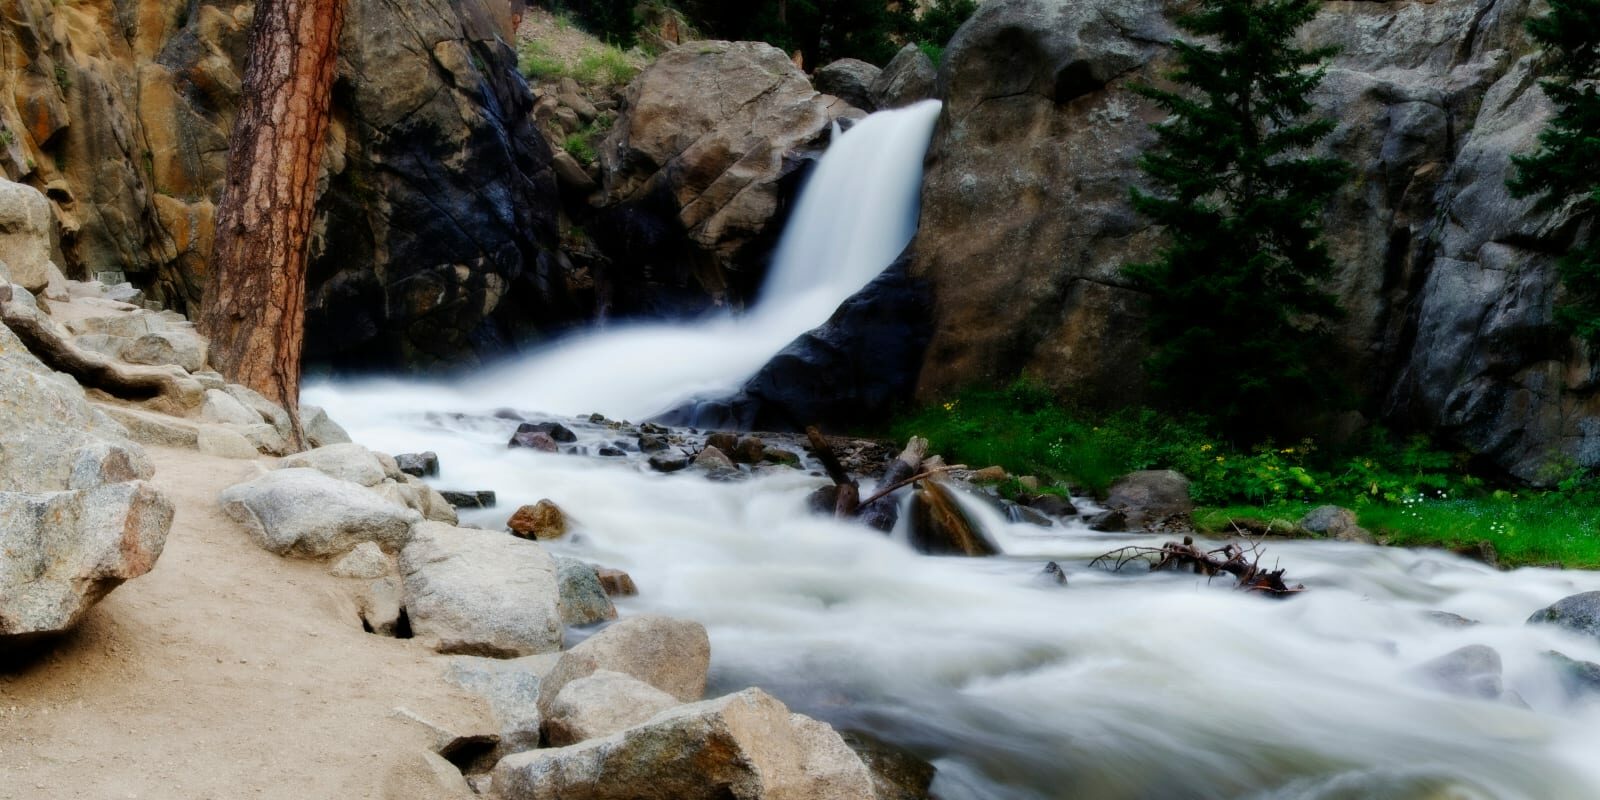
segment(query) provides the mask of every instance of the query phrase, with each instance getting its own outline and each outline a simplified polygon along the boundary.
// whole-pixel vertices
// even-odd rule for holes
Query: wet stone
[[[496,503],[496,493],[491,490],[441,490],[440,495],[449,503],[457,509],[481,509],[494,507]]]

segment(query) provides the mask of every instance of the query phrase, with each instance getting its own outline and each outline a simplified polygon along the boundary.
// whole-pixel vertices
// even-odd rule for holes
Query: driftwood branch
[[[919,473],[895,482],[878,491],[867,499],[861,502],[861,506],[869,505],[909,485],[958,469],[966,469],[966,465],[948,465]]]
[[[1149,563],[1151,571],[1168,571],[1189,570],[1208,577],[1227,574],[1235,578],[1236,588],[1280,597],[1305,591],[1304,585],[1290,586],[1284,581],[1284,569],[1266,570],[1260,564],[1262,552],[1257,542],[1230,543],[1214,550],[1203,550],[1195,545],[1192,537],[1186,537],[1182,543],[1168,542],[1158,547],[1132,546],[1117,549],[1101,555],[1089,562],[1091,567],[1105,567],[1116,572],[1137,560]]]
[[[813,453],[823,465],[825,470],[830,478],[835,484],[841,486],[854,484],[838,459],[831,446],[816,426],[807,426],[806,433]]]

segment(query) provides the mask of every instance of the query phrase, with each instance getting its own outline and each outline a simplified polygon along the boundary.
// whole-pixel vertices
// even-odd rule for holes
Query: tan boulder
[[[542,714],[547,718],[554,701],[566,684],[601,670],[623,673],[665,692],[684,702],[698,701],[704,694],[710,659],[710,644],[705,629],[699,623],[654,615],[642,615],[621,620],[564,653],[542,683],[539,705]]]
[[[519,508],[508,521],[507,525],[513,534],[523,538],[536,539],[558,539],[567,532],[567,519],[561,508],[552,501],[544,499],[533,505],[526,505]]]
[[[680,701],[668,694],[628,675],[607,670],[601,670],[565,684],[550,705],[550,714],[542,720],[546,746],[561,747],[609,735],[646,722],[662,711],[680,705]]]

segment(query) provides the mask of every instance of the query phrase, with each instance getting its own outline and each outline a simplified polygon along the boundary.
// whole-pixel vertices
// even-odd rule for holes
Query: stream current
[[[641,593],[618,603],[621,614],[660,613],[698,620],[712,640],[712,694],[758,685],[804,713],[908,747],[936,764],[935,794],[947,800],[1256,798],[1443,800],[1447,798],[1600,799],[1600,701],[1569,696],[1546,651],[1600,663],[1600,642],[1523,622],[1536,610],[1575,592],[1600,590],[1600,574],[1542,569],[1501,572],[1449,554],[1328,542],[1273,542],[1267,555],[1309,590],[1283,602],[1246,595],[1189,574],[1114,574],[1087,567],[1094,556],[1130,543],[1160,543],[1159,537],[1096,533],[1071,520],[1047,528],[1011,523],[982,502],[966,503],[1004,556],[974,559],[920,556],[895,535],[810,515],[804,498],[827,479],[803,470],[768,471],[743,481],[713,482],[694,472],[655,474],[638,459],[552,454],[505,447],[517,423],[490,414],[500,406],[553,415],[647,416],[694,396],[733,388],[892,261],[914,234],[922,158],[939,111],[936,103],[872,116],[837,138],[804,191],[762,299],[746,314],[678,324],[614,327],[571,339],[454,384],[393,381],[318,384],[305,392],[363,444],[386,452],[437,451],[440,488],[496,490],[499,508],[463,514],[463,521],[497,530],[515,507],[549,497],[569,513],[575,532],[549,549],[629,571]],[[1445,691],[1418,672],[1424,662],[1474,643],[1494,647],[1503,661],[1503,695],[1486,700]],[[591,451],[617,432],[573,418],[567,423]],[[1041,567],[1052,559],[1067,569],[1067,587],[1041,580]],[[1467,626],[1437,617],[1441,610],[1477,622]]]

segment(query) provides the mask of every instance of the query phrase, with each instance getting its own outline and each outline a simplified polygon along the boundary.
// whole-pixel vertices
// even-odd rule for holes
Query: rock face
[[[372,542],[389,551],[399,551],[410,539],[412,525],[423,519],[418,512],[392,503],[357,484],[339,480],[312,469],[292,468],[274,471],[224,490],[219,499],[226,514],[243,526],[260,546],[278,555],[319,558],[343,554],[363,542]]]
[[[924,282],[911,278],[906,271],[910,256],[903,256],[865,287],[845,301],[826,323],[796,339],[770,360],[733,396],[698,401],[661,416],[666,422],[688,426],[772,431],[801,429],[814,423],[828,429],[858,429],[885,418],[915,390],[923,353],[932,331],[931,295]]]
[[[532,126],[532,100],[509,46],[510,6],[491,0],[440,0],[421,4],[352,0],[341,44],[325,190],[319,204],[308,292],[307,357],[336,364],[436,363],[506,346],[518,325],[571,315],[566,280],[555,253],[557,200],[549,148]],[[0,34],[14,44],[16,59],[0,72],[0,121],[12,134],[0,147],[3,173],[44,190],[50,201],[39,213],[60,223],[61,268],[76,278],[107,270],[122,272],[148,297],[181,311],[197,303],[204,283],[229,135],[238,100],[253,3],[233,0],[182,5],[152,0],[78,7],[69,14],[50,0],[21,0],[8,9]],[[26,283],[33,283],[36,260],[6,246],[6,260],[29,268]]]
[[[560,651],[563,637],[555,561],[536,544],[498,533],[452,527],[443,523],[424,522],[417,525],[410,542],[401,552],[400,569],[404,579],[405,603],[415,636],[441,652],[506,658]]]
[[[1338,541],[1354,542],[1372,544],[1375,540],[1371,533],[1360,526],[1356,514],[1351,510],[1331,505],[1324,505],[1311,510],[1297,523],[1300,528],[1311,533],[1332,538]]]
[[[785,154],[818,147],[836,117],[860,114],[838,98],[819,94],[784,52],[765,44],[705,41],[669,50],[637,77],[627,91],[617,124],[599,150],[604,208],[595,224],[596,239],[629,274],[612,275],[609,290],[619,311],[645,310],[643,297],[677,293],[716,304],[751,296],[764,273],[764,261],[783,222],[781,181],[800,163]]]
[[[862,800],[873,796],[872,780],[865,766],[829,726],[788,711],[783,704],[756,688],[732,695],[665,711],[639,726],[581,744],[508,756],[496,766],[492,786],[507,800],[559,797],[565,800],[621,800],[645,796],[691,800]]]
[[[1577,231],[1570,218],[1510,197],[1504,184],[1511,154],[1529,151],[1551,110],[1534,76],[1532,51],[1522,28],[1530,3],[1441,0],[1435,3],[1331,3],[1302,31],[1305,40],[1338,48],[1316,103],[1340,122],[1325,148],[1354,164],[1355,174],[1326,217],[1328,240],[1341,271],[1331,286],[1349,313],[1338,329],[1348,370],[1336,377],[1358,390],[1364,414],[1440,432],[1525,479],[1537,479],[1553,454],[1600,465],[1600,383],[1594,358],[1552,325],[1551,305],[1558,293],[1552,258]],[[1160,0],[997,0],[983,3],[946,49],[939,82],[947,106],[930,154],[914,274],[932,281],[936,324],[919,383],[919,397],[931,402],[970,382],[1003,382],[1025,372],[1075,401],[1119,407],[1143,397],[1141,296],[1127,288],[1119,266],[1152,253],[1158,234],[1128,207],[1128,186],[1142,180],[1135,161],[1152,139],[1147,125],[1160,115],[1129,86],[1157,80],[1172,64],[1170,6]]]
[[[67,630],[107,593],[125,581],[149,572],[162,552],[173,515],[171,503],[143,481],[153,473],[140,448],[125,438],[123,429],[90,406],[80,388],[56,375],[31,356],[10,329],[0,324],[0,429],[6,433],[0,440],[0,642]]]

